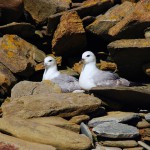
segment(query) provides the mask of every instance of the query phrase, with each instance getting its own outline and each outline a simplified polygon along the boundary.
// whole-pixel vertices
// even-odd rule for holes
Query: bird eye
[[[90,57],[90,55],[85,56],[88,57]]]
[[[52,62],[52,60],[49,60],[49,62]]]

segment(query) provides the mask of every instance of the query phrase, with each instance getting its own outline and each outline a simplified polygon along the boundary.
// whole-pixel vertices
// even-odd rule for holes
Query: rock
[[[140,135],[142,140],[150,141],[150,128],[142,128],[144,129],[140,129]]]
[[[109,147],[98,145],[97,144],[96,149],[91,149],[94,150],[123,150],[121,148],[113,147]]]
[[[76,123],[77,124],[81,124],[79,123],[87,121],[91,118],[87,115],[78,115],[80,116],[75,116],[70,119],[69,122]]]
[[[131,112],[123,112],[119,111],[116,111],[112,112],[107,112],[109,113],[105,116],[94,118],[93,119],[89,121],[88,125],[91,127],[94,127],[98,125],[99,124],[101,124],[107,122],[115,122],[119,123],[120,122],[127,122],[134,119],[138,119],[139,117],[139,115],[135,113]]]
[[[23,7],[23,0],[1,0],[0,6],[1,12],[1,24],[5,24],[13,22],[18,21],[21,16],[23,13],[24,8]]]
[[[3,103],[2,108],[4,118],[6,116],[18,116],[22,118],[29,118],[45,116],[53,116],[68,117],[72,117],[77,115],[88,114],[93,113],[98,110],[101,105],[101,100],[97,98],[96,97],[81,93],[53,93],[49,94],[41,94],[31,95],[13,99],[12,98],[10,102]]]
[[[146,121],[150,122],[150,113],[149,113],[145,115],[145,117]]]
[[[103,70],[109,71],[113,71],[117,70],[117,65],[115,63],[104,61],[101,60],[100,63],[100,69]]]
[[[75,11],[76,11],[81,18],[88,16],[93,16],[98,15],[102,13],[108,9],[113,5],[113,1],[109,0],[103,0],[105,1],[97,0],[99,1],[95,1],[95,3],[91,3],[84,5],[80,7],[75,8],[68,11],[68,12]],[[47,34],[51,36],[53,35],[56,28],[60,21],[60,17],[65,13],[63,12],[61,13],[60,13],[49,16],[48,20],[47,33]]]
[[[0,46],[0,62],[4,64],[7,68],[11,70],[11,72],[17,74],[21,76],[29,77],[33,72],[34,71],[34,67],[36,64],[36,62],[40,62],[44,60],[45,56],[45,53],[41,51],[31,44],[22,39],[16,35],[4,35],[1,41]]]
[[[45,125],[52,125],[62,128],[73,131],[79,133],[80,129],[80,126],[74,123],[72,123],[60,117],[54,116],[50,117],[46,117],[34,118],[30,119],[31,121],[39,123]]]
[[[146,75],[150,77],[150,63],[145,64],[143,66],[143,70]]]
[[[95,21],[88,26],[86,28],[87,31],[96,35],[100,37],[105,38],[110,40],[110,36],[108,34],[110,29],[126,16],[132,12],[134,7],[134,4],[130,2],[124,2],[124,3],[120,5],[116,5],[110,9],[103,15],[98,16]]]
[[[86,38],[85,31],[82,24],[82,21],[78,15],[77,12],[73,11],[74,12],[68,12],[64,13],[60,20],[60,24],[58,25],[53,37],[52,44],[52,48],[53,52],[57,55],[64,55],[65,53],[70,54],[74,54],[84,49],[86,45]],[[67,41],[67,44],[64,43]]]
[[[0,64],[0,94],[3,95],[10,93],[10,91],[13,85],[17,82],[17,78],[13,75],[11,71],[5,67],[1,62]]]
[[[140,0],[121,0],[122,3],[126,2],[124,1],[129,1],[133,3],[135,3],[139,1]]]
[[[125,148],[122,150],[144,150],[144,148],[142,147],[137,147],[133,148]]]
[[[43,23],[49,16],[54,14],[57,13],[70,9],[71,1],[69,0],[54,0],[56,1],[50,0],[31,0],[33,1],[28,0],[24,0],[24,5],[25,9],[32,17],[36,22],[37,23]]]
[[[29,23],[20,23],[14,22],[9,24],[1,26],[0,27],[0,33],[5,34],[15,34],[19,36],[27,38],[27,37],[29,38],[35,34],[35,27]]]
[[[68,67],[66,68],[68,69],[62,70],[59,71],[63,74],[67,74],[67,75],[79,77],[79,74],[72,69]]]
[[[107,146],[110,147],[108,146],[113,147],[125,148],[129,148],[138,146],[138,143],[136,141],[132,140],[124,140],[120,141],[103,141],[99,143],[102,144],[103,146]]]
[[[100,96],[98,97],[104,97],[108,99],[113,102],[119,103],[120,104],[125,105],[129,108],[137,107],[137,106],[145,108],[149,108],[150,100],[149,102],[150,96],[150,86],[149,84],[144,86],[126,87],[99,87],[91,89],[90,92],[92,92],[98,95]]]
[[[83,64],[79,63],[75,63],[73,67],[73,70],[79,73],[80,74],[82,70]]]
[[[39,149],[46,150],[55,150],[57,149],[52,146],[43,144],[42,144],[30,142],[23,140],[10,136],[0,133],[0,149],[3,150],[5,149],[10,150],[20,150],[22,149],[27,150],[31,149],[29,150],[35,150]]]
[[[111,43],[108,46],[109,51],[111,56],[117,65],[118,70],[120,75],[131,80],[136,80],[141,79],[145,77],[145,74],[142,68],[145,63],[150,61],[150,58],[147,56],[149,55],[150,39],[132,39],[126,40],[122,39],[124,40],[118,40]],[[138,77],[137,75],[138,73]],[[131,57],[128,57],[129,56]]]
[[[118,139],[116,138],[122,139],[120,138],[125,139],[134,138],[138,136],[139,134],[139,132],[137,128],[135,127],[124,124],[113,122],[105,122],[107,123],[100,124],[95,127],[92,129],[98,136],[103,137],[109,138],[113,138]]]
[[[145,29],[144,34],[145,38],[150,38],[150,27],[149,27]]]
[[[61,88],[56,84],[48,80],[41,82],[22,81],[18,83],[12,88],[11,93],[11,97],[12,99],[17,98],[24,96],[26,96],[40,94],[42,93],[43,94],[57,93],[61,93]]]
[[[143,119],[137,123],[136,127],[139,128],[149,128],[150,127],[150,123],[148,122],[144,119]]]
[[[91,144],[90,140],[86,137],[78,134],[71,131],[67,130],[51,125],[48,127],[44,125],[27,120],[25,120],[17,118],[13,117],[15,118],[1,118],[0,121],[0,129],[12,135],[21,139],[34,142],[51,145],[55,147],[57,148],[55,149],[63,149],[68,150],[72,149],[73,150],[77,150],[81,149],[83,150],[87,150],[91,148]]]

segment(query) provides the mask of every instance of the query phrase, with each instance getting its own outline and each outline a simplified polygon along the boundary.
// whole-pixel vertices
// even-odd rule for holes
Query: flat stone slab
[[[101,100],[98,98],[91,95],[86,94],[82,93],[60,93],[42,94],[43,93],[40,94],[25,96],[18,98],[11,99],[10,102],[7,101],[2,104],[2,108],[3,114],[4,117],[9,116],[17,116],[23,118],[29,118],[45,116],[53,116],[68,117],[72,117],[77,115],[88,114],[93,113],[99,109],[101,105]]]
[[[117,123],[121,122],[125,122],[129,121],[133,119],[139,118],[139,115],[135,113],[131,112],[123,112],[119,111],[116,111],[112,112],[107,112],[109,113],[105,116],[94,118],[88,122],[88,124],[90,127],[94,127],[98,125],[99,124],[101,124],[105,122],[113,122],[111,121],[115,122],[119,122]]]
[[[120,138],[128,139],[137,137],[139,134],[139,130],[135,127],[120,123],[111,122],[107,123],[109,122],[101,124],[100,124],[93,128],[93,130],[97,135],[101,137],[113,138],[117,139],[118,138],[122,139]]]
[[[150,113],[149,113],[145,115],[145,119],[149,122],[150,122]]]
[[[98,95],[100,96],[98,97],[103,97],[107,98],[111,101],[118,102],[119,104],[123,104],[128,106],[129,107],[135,107],[139,106],[144,108],[148,108],[149,110],[150,100],[150,84],[148,84],[144,86],[125,87],[99,87],[91,89],[90,91]]]

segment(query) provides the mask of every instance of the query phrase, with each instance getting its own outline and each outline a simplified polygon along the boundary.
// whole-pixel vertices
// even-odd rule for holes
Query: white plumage
[[[81,72],[79,80],[79,84],[81,88],[85,90],[89,90],[94,87],[103,86],[129,86],[130,84],[131,83],[127,80],[123,78],[121,78],[116,74],[112,73],[108,71],[103,71],[98,69],[96,65],[96,58],[94,54],[90,51],[87,51],[82,54],[82,60],[84,65]]]

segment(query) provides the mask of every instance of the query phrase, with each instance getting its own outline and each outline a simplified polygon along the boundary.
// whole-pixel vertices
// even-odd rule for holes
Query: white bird
[[[112,73],[108,71],[103,71],[97,68],[96,63],[96,58],[94,54],[91,51],[87,51],[82,54],[83,67],[79,78],[79,84],[81,88],[85,90],[89,90],[94,87],[103,86],[130,86],[130,82],[127,80],[123,78],[121,78],[116,74]]]
[[[70,76],[66,74],[62,74],[58,71],[57,66],[56,60],[53,57],[49,56],[45,58],[44,61],[45,70],[43,75],[43,79],[41,80],[49,80],[57,84],[61,87],[63,93],[64,92],[72,92],[76,90],[81,90],[81,88],[80,88],[78,80],[74,77]]]

